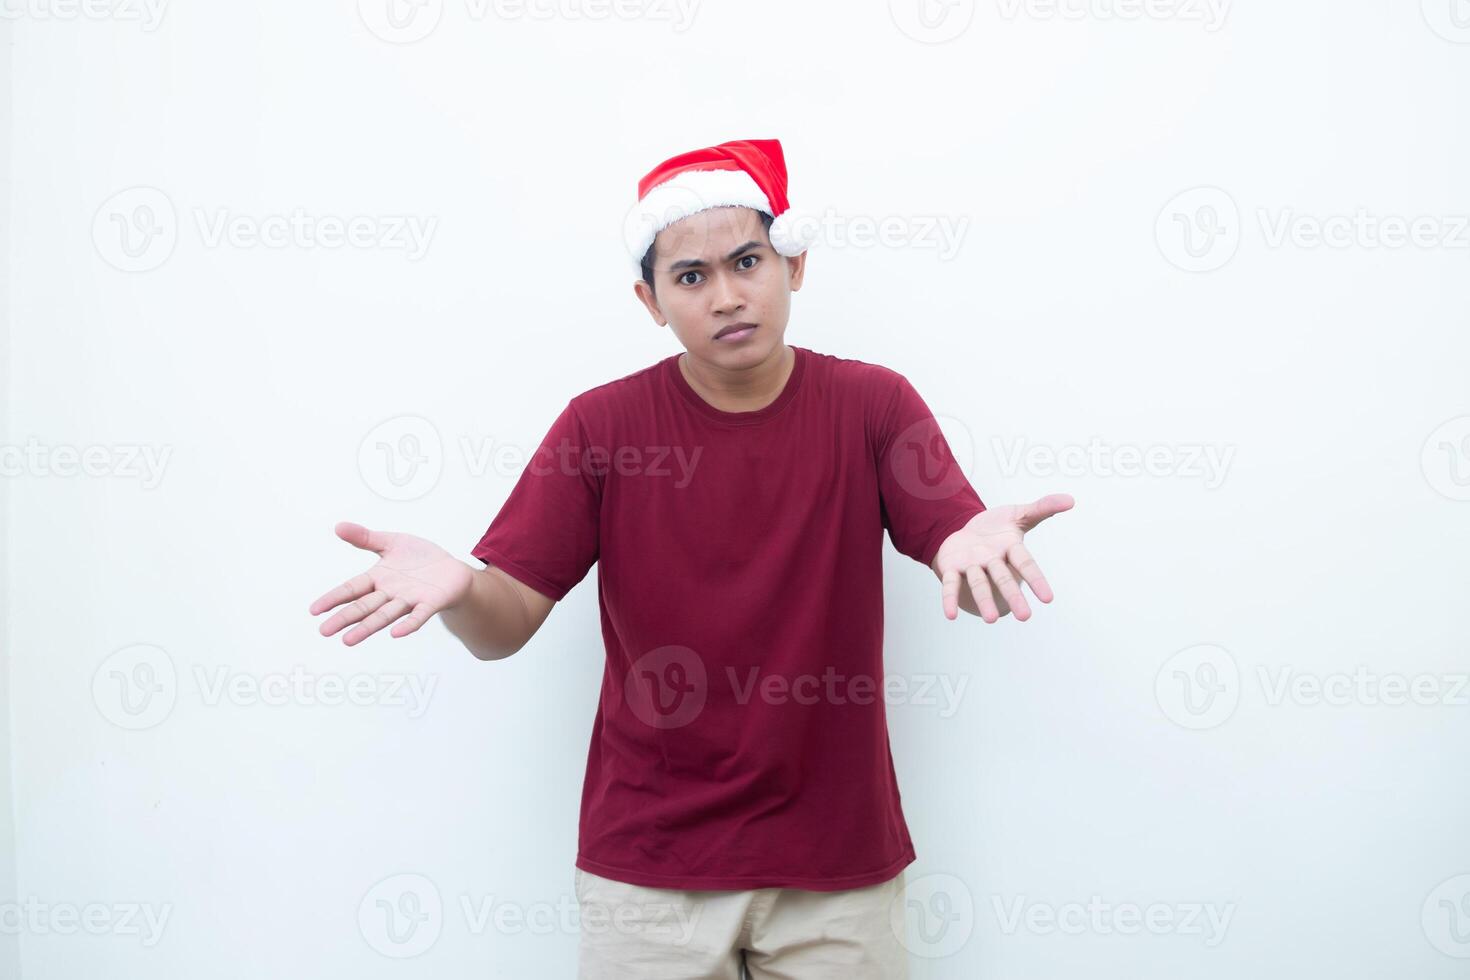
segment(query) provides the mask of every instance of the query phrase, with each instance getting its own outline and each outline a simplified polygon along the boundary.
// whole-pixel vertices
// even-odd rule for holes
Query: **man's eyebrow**
[[[703,267],[706,263],[701,259],[685,259],[674,262],[668,267],[670,272],[695,267]],[[761,246],[761,242],[754,240],[750,240],[735,249],[724,257],[724,261],[731,261],[750,249]]]

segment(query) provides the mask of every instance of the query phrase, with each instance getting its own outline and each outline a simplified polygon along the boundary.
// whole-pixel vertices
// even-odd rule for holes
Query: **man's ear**
[[[668,321],[663,315],[655,294],[651,286],[645,280],[639,279],[634,282],[635,294],[648,310],[655,321],[660,326],[666,326]]]
[[[787,258],[790,281],[790,290],[795,291],[800,289],[804,276],[805,264],[808,252],[804,251],[797,256]]]

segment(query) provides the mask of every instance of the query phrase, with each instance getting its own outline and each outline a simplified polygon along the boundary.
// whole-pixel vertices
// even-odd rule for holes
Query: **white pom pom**
[[[774,249],[780,254],[787,257],[793,257],[804,252],[815,242],[819,228],[816,216],[797,211],[793,208],[789,208],[780,215],[775,217],[769,229],[769,238]]]

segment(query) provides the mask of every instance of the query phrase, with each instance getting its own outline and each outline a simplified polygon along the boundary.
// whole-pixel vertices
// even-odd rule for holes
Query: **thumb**
[[[1024,531],[1028,531],[1050,516],[1069,510],[1074,506],[1075,501],[1069,494],[1049,494],[1025,506],[1016,521]]]
[[[339,522],[334,529],[336,534],[343,540],[359,548],[379,553],[387,547],[387,535],[382,532],[375,532],[359,524],[351,522]]]

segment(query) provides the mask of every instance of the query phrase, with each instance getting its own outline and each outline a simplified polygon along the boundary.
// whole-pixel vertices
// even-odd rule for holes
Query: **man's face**
[[[790,293],[800,288],[804,270],[805,253],[790,260],[774,252],[758,211],[743,207],[713,207],[680,220],[658,233],[655,244],[654,289],[640,279],[634,289],[658,324],[669,325],[690,355],[731,369],[760,364],[781,349],[790,309]],[[753,323],[755,330],[717,340],[721,330],[738,323]]]

